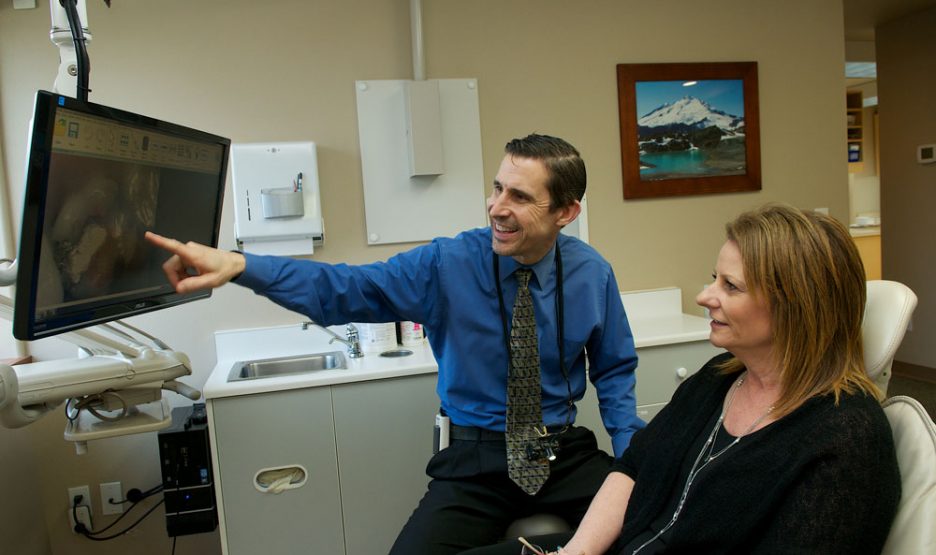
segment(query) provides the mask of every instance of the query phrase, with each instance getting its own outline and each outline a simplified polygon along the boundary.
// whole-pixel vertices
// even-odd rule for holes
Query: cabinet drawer
[[[668,402],[676,388],[690,375],[697,372],[710,358],[723,351],[711,345],[707,340],[688,343],[672,344],[637,349],[638,359],[636,394],[638,405],[651,405]]]

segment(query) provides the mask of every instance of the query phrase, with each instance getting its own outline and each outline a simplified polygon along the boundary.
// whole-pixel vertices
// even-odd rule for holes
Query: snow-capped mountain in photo
[[[716,109],[701,99],[691,96],[687,96],[675,102],[663,104],[638,119],[638,126],[644,128],[669,128],[674,130],[703,129],[714,126],[718,127],[728,135],[732,135],[743,131],[744,123],[744,117],[732,115]]]

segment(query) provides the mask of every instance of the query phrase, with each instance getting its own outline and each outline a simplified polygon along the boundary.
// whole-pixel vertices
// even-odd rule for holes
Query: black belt
[[[450,440],[478,441],[505,441],[505,432],[495,431],[475,427],[450,424]],[[547,431],[552,434],[563,430],[563,426],[548,426]]]

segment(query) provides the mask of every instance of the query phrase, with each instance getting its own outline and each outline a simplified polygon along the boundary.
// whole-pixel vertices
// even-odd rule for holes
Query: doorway
[[[878,153],[878,113],[876,68],[873,62],[846,63],[846,98],[847,120],[849,209],[849,228],[864,261],[867,279],[881,279],[880,165]]]

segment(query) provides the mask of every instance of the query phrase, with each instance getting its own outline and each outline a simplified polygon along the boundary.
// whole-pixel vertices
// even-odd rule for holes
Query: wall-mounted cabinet
[[[847,91],[846,96],[847,122],[847,140],[849,171],[853,173],[862,171],[864,158],[863,145],[863,94],[859,91]]]

